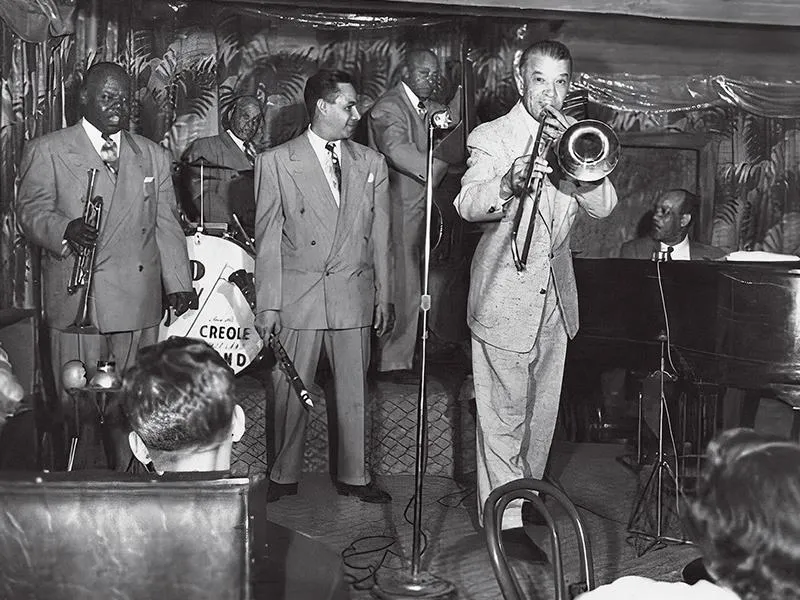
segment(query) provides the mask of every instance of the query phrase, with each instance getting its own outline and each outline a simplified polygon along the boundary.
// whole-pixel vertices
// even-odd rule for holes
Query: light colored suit
[[[208,163],[222,165],[226,169],[209,167],[204,169],[203,217],[208,222],[231,223],[232,201],[230,194],[231,182],[240,177],[239,172],[254,169],[244,151],[239,148],[227,131],[222,131],[218,135],[199,139],[191,143],[184,152],[183,159],[188,162],[194,162],[203,157]],[[199,215],[201,206],[200,197],[200,166],[196,167],[184,167],[191,169],[190,185],[192,201]]]
[[[77,311],[80,294],[68,295],[66,290],[74,262],[74,254],[62,241],[67,224],[82,215],[87,185],[87,169],[99,169],[94,194],[103,197],[104,202],[101,225],[97,245],[93,294],[96,323],[102,332],[130,331],[158,325],[162,315],[162,282],[166,293],[192,290],[186,242],[179,221],[171,174],[171,162],[167,151],[144,137],[123,132],[119,153],[119,171],[115,184],[81,125],[79,124],[33,140],[26,145],[20,165],[20,183],[17,204],[19,222],[27,238],[47,251],[42,258],[47,324],[57,329],[64,329],[72,323]]]
[[[630,240],[622,244],[620,251],[620,258],[647,259],[651,259],[654,249],[660,248],[660,244],[651,238],[647,237]],[[725,251],[717,247],[696,242],[690,239],[689,246],[690,260],[716,260],[726,255]]]
[[[343,139],[341,145],[342,183],[339,208],[306,133],[259,156],[256,162],[256,271],[257,311],[280,310],[282,327],[280,338],[305,383],[313,380],[323,342],[334,370],[339,434],[338,480],[344,483],[361,486],[368,482],[364,459],[364,410],[370,334],[376,304],[391,301],[390,263],[391,255],[388,176],[385,158],[371,149]],[[269,477],[279,483],[297,483],[301,471],[307,413],[278,369],[274,371],[277,457]]]
[[[492,489],[518,477],[542,478],[558,411],[567,337],[574,336],[578,328],[578,299],[570,249],[570,229],[581,206],[593,218],[608,216],[616,204],[616,192],[609,181],[578,186],[562,180],[558,189],[545,179],[526,270],[517,272],[511,256],[511,231],[517,202],[501,198],[501,180],[516,158],[531,152],[532,140],[526,120],[531,119],[520,102],[508,114],[476,128],[467,139],[470,155],[460,194],[453,203],[461,216],[470,221],[486,221],[486,227],[473,257],[467,319],[473,335],[473,366],[478,417],[478,494],[479,512]],[[522,524],[518,507],[507,510],[504,528]]]
[[[425,183],[427,164],[427,136],[429,115],[446,108],[433,101],[426,101],[427,114],[422,116],[412,104],[401,82],[379,98],[370,110],[368,117],[369,145],[385,156],[388,164],[392,210],[392,238],[395,250],[394,279],[396,321],[394,329],[379,341],[380,353],[378,370],[385,371],[411,368],[416,344],[421,295],[421,250],[425,212]],[[434,186],[438,185],[446,173],[447,163],[434,158]]]
[[[26,144],[20,165],[20,182],[17,203],[18,220],[27,238],[43,249],[42,262],[45,319],[51,329],[52,363],[55,379],[60,389],[60,367],[68,360],[81,359],[92,373],[98,360],[116,360],[118,373],[131,364],[138,348],[155,342],[162,313],[162,286],[165,294],[192,290],[186,241],[180,224],[171,175],[171,161],[166,149],[143,137],[123,131],[120,139],[118,173],[112,177],[80,123],[33,140]],[[103,335],[79,335],[63,332],[75,319],[82,293],[66,294],[75,258],[71,248],[62,242],[67,224],[82,215],[90,167],[98,170],[94,194],[103,198],[104,204],[97,242],[94,279],[90,301],[90,317]]]

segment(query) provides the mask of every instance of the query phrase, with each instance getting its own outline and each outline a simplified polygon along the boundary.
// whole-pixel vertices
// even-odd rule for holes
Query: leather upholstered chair
[[[128,600],[180,599],[239,600],[250,598],[250,538],[248,522],[248,479],[210,479],[133,477],[122,474],[83,471],[78,473],[0,473],[0,495],[4,509],[0,513],[0,597],[56,600],[124,598]]]
[[[484,504],[484,527],[491,563],[505,600],[520,600],[524,597],[518,581],[509,566],[500,535],[503,513],[510,502],[516,499],[523,499],[533,503],[535,509],[541,513],[546,521],[550,537],[553,569],[556,589],[555,600],[566,600],[595,587],[591,549],[586,528],[575,506],[561,489],[549,483],[534,478],[523,478],[508,483],[492,491]],[[536,492],[548,497],[548,503],[559,505],[567,515],[578,540],[579,568],[580,580],[568,586],[564,574],[562,555],[562,537],[550,511]]]

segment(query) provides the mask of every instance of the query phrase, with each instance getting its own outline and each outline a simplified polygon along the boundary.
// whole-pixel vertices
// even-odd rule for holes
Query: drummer
[[[207,223],[232,223],[232,212],[248,224],[246,229],[252,229],[251,219],[254,215],[254,196],[252,180],[253,163],[256,153],[255,141],[263,123],[262,106],[255,96],[241,96],[236,101],[227,118],[222,118],[225,129],[217,135],[196,140],[189,145],[183,154],[184,172],[188,174],[188,193],[184,199],[184,209],[190,219],[198,221],[202,210],[203,221]],[[202,172],[204,192],[201,205],[200,188],[201,164],[206,165]]]

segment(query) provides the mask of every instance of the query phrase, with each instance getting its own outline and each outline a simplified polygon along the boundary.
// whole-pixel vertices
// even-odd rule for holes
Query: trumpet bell
[[[620,155],[620,142],[615,132],[605,123],[595,120],[582,120],[575,123],[566,130],[560,138],[556,151],[558,161],[562,169],[574,179],[585,182],[591,182],[598,181],[612,172],[617,165]]]

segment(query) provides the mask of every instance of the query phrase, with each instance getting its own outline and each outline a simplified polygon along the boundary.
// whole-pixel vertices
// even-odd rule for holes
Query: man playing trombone
[[[572,121],[560,112],[571,81],[572,59],[569,50],[557,41],[540,41],[523,50],[515,67],[515,79],[521,99],[506,115],[473,129],[468,139],[468,169],[462,179],[462,188],[454,203],[462,219],[487,223],[472,262],[468,315],[472,336],[473,371],[477,409],[477,463],[479,515],[491,490],[516,478],[543,477],[558,411],[567,341],[578,329],[577,295],[570,250],[570,230],[579,208],[598,219],[609,215],[617,202],[615,189],[607,178],[589,185],[565,174],[554,184],[545,176],[553,171],[547,160],[545,147],[560,138]],[[505,513],[502,531],[506,548],[526,549],[527,541],[522,526],[521,506],[511,505]],[[524,243],[532,227],[530,242]],[[540,187],[538,198],[532,191]]]
[[[169,303],[178,315],[188,310],[193,294],[185,236],[180,225],[171,175],[171,160],[166,150],[150,140],[126,131],[130,98],[128,73],[115,63],[97,63],[87,71],[79,96],[83,117],[77,124],[30,141],[25,147],[21,161],[17,212],[18,220],[26,237],[44,250],[42,257],[45,320],[50,329],[54,374],[60,388],[60,368],[69,360],[80,359],[91,371],[99,360],[115,360],[119,373],[131,364],[139,347],[155,343],[162,314],[162,285]],[[68,293],[75,261],[94,246],[94,259],[89,262],[86,285],[73,294]],[[87,198],[102,198],[101,214],[87,222],[83,205]],[[93,185],[87,185],[87,173],[95,172]]]

